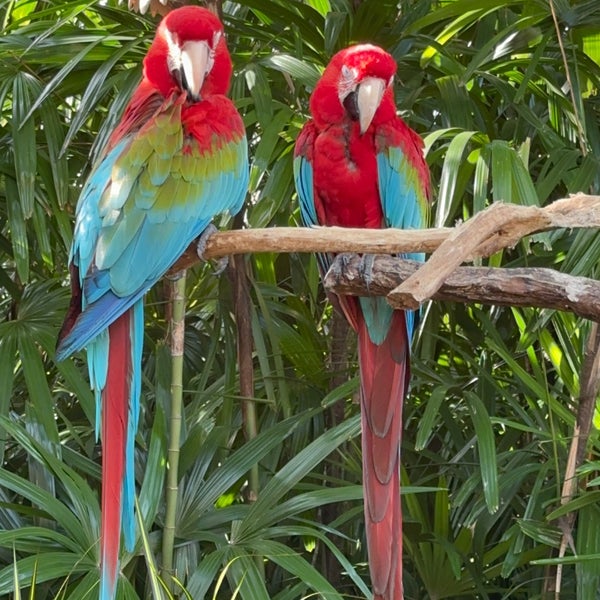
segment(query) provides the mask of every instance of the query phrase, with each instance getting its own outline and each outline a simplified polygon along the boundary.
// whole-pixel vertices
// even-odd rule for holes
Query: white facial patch
[[[167,42],[168,48],[167,65],[170,72],[180,68],[181,64],[181,49],[177,40],[169,29],[165,29],[165,38]]]
[[[340,77],[338,84],[338,96],[342,104],[349,93],[356,89],[358,74],[357,70],[346,65],[342,65]]]

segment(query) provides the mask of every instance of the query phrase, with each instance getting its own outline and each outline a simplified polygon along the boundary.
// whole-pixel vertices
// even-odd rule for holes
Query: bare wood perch
[[[594,227],[600,220],[600,196],[577,194],[567,199],[559,200],[545,208],[529,207],[500,203],[496,203],[455,228],[431,256],[425,265],[416,273],[391,292],[388,297],[390,303],[407,308],[416,308],[427,299],[433,297],[444,281],[460,264],[469,260],[474,255],[487,256],[503,248],[513,246],[523,237],[532,233],[555,228],[571,228]]]
[[[278,227],[276,228],[233,230],[214,233],[206,241],[206,248],[202,258],[208,260],[235,254],[275,252],[273,253],[313,252],[332,253],[351,252],[373,254],[384,253],[421,252],[432,253],[448,235],[452,229],[446,228],[415,230],[385,229],[370,230],[333,227],[316,227],[312,228],[294,227]],[[196,244],[191,244],[170,271],[176,272],[200,262],[196,249]]]
[[[439,290],[435,292],[433,299],[462,302],[475,302],[506,306],[526,306],[570,311],[584,318],[600,321],[600,282],[589,278],[577,277],[544,268],[514,268],[458,267],[442,284]],[[387,296],[390,291],[417,272],[422,263],[388,256],[375,256],[367,278],[362,256],[344,254],[336,257],[323,282],[327,290],[342,295],[371,296]],[[396,304],[391,303],[394,308],[405,308]]]
[[[329,227],[309,228],[275,228],[219,232],[208,238],[203,258],[210,259],[235,254],[269,252],[314,252],[376,254],[392,254],[414,252],[433,253],[429,261],[396,281],[396,287],[387,297],[394,308],[414,308],[428,298],[522,306],[536,306],[572,311],[583,317],[599,321],[600,311],[595,305],[600,297],[596,281],[573,277],[545,269],[461,269],[450,278],[460,264],[478,257],[484,257],[517,244],[521,237],[555,228],[600,228],[600,196],[577,194],[542,208],[497,203],[455,228],[412,230],[386,229],[372,230]],[[193,243],[170,271],[175,272],[200,262]],[[344,293],[341,278],[336,293]],[[447,278],[449,287],[441,287]],[[338,286],[328,277],[329,285]],[[374,271],[373,276],[383,275]],[[375,290],[373,281],[370,292]]]
[[[462,262],[488,256],[506,247],[514,247],[523,236],[554,228],[581,228],[600,227],[600,196],[579,194],[557,201],[545,208],[527,207],[497,203],[457,228],[443,228],[416,230],[384,229],[372,230],[330,227],[300,228],[289,227],[217,232],[208,238],[203,258],[211,259],[234,254],[269,252],[283,253],[300,252],[326,252],[335,253],[350,252],[370,254],[392,254],[410,252],[432,253],[461,228],[479,219],[477,227],[481,224],[481,216],[491,212],[495,230],[491,227],[487,237],[479,235],[477,245],[462,239],[469,250],[462,249],[453,253]],[[196,249],[196,244],[191,244],[169,272],[177,272],[200,262]]]

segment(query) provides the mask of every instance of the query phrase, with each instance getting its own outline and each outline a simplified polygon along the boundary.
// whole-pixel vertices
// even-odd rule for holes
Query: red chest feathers
[[[215,146],[219,148],[232,141],[238,142],[244,135],[244,126],[241,118],[231,101],[227,97],[217,95],[208,97],[201,102],[185,106],[182,111],[182,120],[186,134],[194,137],[198,143],[200,151],[211,151]]]
[[[381,228],[383,218],[379,196],[375,145],[373,136],[368,132],[361,137],[356,122],[348,125],[335,125],[318,134],[315,141],[313,159],[313,170],[316,208],[319,221],[322,225],[364,228]]]

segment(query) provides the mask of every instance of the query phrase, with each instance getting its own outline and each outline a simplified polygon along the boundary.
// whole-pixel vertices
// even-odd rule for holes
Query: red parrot
[[[423,141],[396,113],[393,91],[396,62],[387,52],[373,45],[361,44],[342,50],[333,57],[316,86],[310,98],[311,119],[302,129],[295,146],[294,174],[304,224],[365,228],[420,228],[426,225],[430,190],[429,172],[423,156]],[[402,528],[399,471],[399,456],[402,426],[402,406],[408,383],[410,344],[416,317],[412,312],[393,311],[384,298],[338,296],[334,300],[358,335],[362,432],[363,481],[367,545],[372,586],[375,600],[399,600],[403,598],[402,575]],[[323,274],[327,269],[332,257],[325,255],[319,257]]]
[[[235,214],[242,206],[248,183],[247,145],[243,122],[232,102],[226,97],[233,69],[219,19],[205,8],[190,6],[171,11],[162,21],[144,61],[144,76],[83,188],[77,205],[74,237],[70,253],[72,301],[59,336],[56,359],[61,360],[86,346],[91,385],[95,392],[97,407],[96,429],[101,420],[102,456],[102,518],[100,538],[100,600],[113,600],[117,586],[121,527],[128,552],[133,551],[135,539],[134,500],[135,491],[134,442],[139,412],[143,334],[143,295],[174,263],[190,243],[204,232],[215,215],[227,210]]]

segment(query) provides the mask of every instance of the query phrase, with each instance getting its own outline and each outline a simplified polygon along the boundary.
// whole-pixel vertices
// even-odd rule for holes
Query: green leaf
[[[19,201],[24,219],[30,218],[33,212],[36,166],[37,162],[35,121],[28,117],[33,99],[39,96],[40,88],[36,80],[28,73],[21,72],[16,74],[13,83],[12,98],[13,102],[12,111],[12,130],[14,163],[19,194]]]
[[[35,556],[28,557],[17,561],[16,567],[10,565],[0,571],[0,594],[8,594],[14,592],[14,572],[18,572],[18,583],[20,587],[30,587],[34,574],[38,584],[44,582],[62,578],[69,578],[86,573],[92,569],[96,569],[95,562],[87,558],[82,558],[77,554],[65,552],[54,551],[41,553]]]
[[[320,70],[313,65],[300,60],[292,56],[283,54],[274,54],[261,61],[261,64],[275,69],[284,73],[288,74],[295,80],[297,80],[308,87],[314,87],[321,74]]]
[[[18,275],[21,282],[26,283],[29,279],[29,244],[27,234],[26,223],[23,215],[23,211],[19,196],[19,191],[17,183],[11,177],[5,177],[5,182],[7,198],[7,211],[10,224],[11,244]]]
[[[425,448],[433,432],[433,429],[439,416],[439,410],[441,403],[445,400],[448,390],[448,386],[443,385],[435,388],[428,399],[425,405],[425,410],[419,421],[415,443],[415,450],[421,450]]]
[[[497,466],[496,449],[494,433],[490,418],[485,406],[479,397],[471,392],[466,392],[465,397],[468,403],[476,435],[480,470],[484,496],[489,512],[494,513],[498,510],[499,504],[498,471]]]

